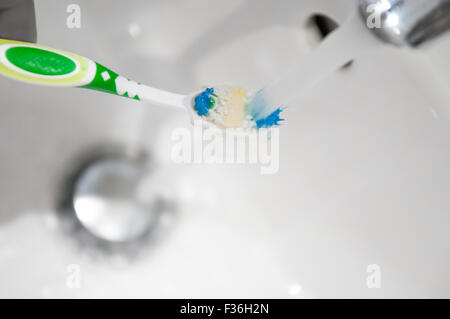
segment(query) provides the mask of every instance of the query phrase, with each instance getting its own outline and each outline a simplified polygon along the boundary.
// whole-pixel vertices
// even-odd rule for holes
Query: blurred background
[[[87,90],[59,89],[31,86],[0,77],[0,297],[76,298],[105,297],[211,298],[418,297],[450,297],[450,232],[450,169],[449,98],[450,68],[447,61],[450,53],[449,33],[417,51],[384,45],[354,60],[350,66],[336,72],[298,98],[285,113],[287,120],[280,130],[280,169],[275,175],[261,175],[256,165],[173,164],[170,157],[173,129],[191,126],[185,113]],[[192,92],[205,85],[230,84],[255,90],[302,60],[323,38],[317,15],[340,26],[356,8],[355,0],[188,0],[76,1],[81,10],[81,28],[67,28],[69,0],[36,0],[38,43],[87,56],[136,81],[181,93]],[[368,266],[377,264],[381,272],[381,288],[371,289],[367,286]],[[80,204],[74,212],[77,196],[101,194],[113,201]]]

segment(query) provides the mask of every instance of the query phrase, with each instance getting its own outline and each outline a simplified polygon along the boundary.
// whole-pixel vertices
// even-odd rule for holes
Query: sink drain
[[[117,148],[96,148],[95,151],[86,152],[87,156],[77,161],[77,165],[73,165],[73,171],[64,182],[64,190],[60,206],[63,228],[83,245],[95,250],[105,252],[123,252],[127,254],[133,254],[143,241],[153,241],[161,234],[161,230],[169,225],[168,220],[172,220],[174,216],[174,205],[171,201],[156,194],[142,196],[140,189],[144,180],[147,184],[154,168],[149,156],[142,153],[129,154]]]
[[[101,239],[112,242],[126,242],[137,239],[148,231],[158,218],[159,211],[156,202],[146,202],[137,197],[137,189],[145,174],[141,166],[134,161],[117,158],[106,158],[93,163],[82,172],[76,182],[73,195],[73,205],[76,216],[82,225],[95,236]]]

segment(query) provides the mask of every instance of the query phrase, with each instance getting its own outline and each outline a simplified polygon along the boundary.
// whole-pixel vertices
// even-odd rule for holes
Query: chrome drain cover
[[[138,197],[138,187],[145,174],[141,166],[134,162],[121,159],[111,159],[107,158],[93,163],[82,172],[75,184],[73,196],[73,205],[76,216],[82,225],[91,233],[98,238],[111,242],[127,242],[138,238],[147,232],[156,221],[158,213],[154,203],[144,201]]]
[[[62,180],[60,200],[58,207],[62,230],[73,238],[89,256],[102,258],[116,255],[128,257],[138,256],[166,236],[171,230],[176,218],[177,205],[174,197],[164,194],[165,183],[171,183],[165,179],[161,181],[158,177],[161,172],[159,167],[147,153],[135,151],[131,151],[119,146],[97,146],[82,151],[80,157],[74,159]]]

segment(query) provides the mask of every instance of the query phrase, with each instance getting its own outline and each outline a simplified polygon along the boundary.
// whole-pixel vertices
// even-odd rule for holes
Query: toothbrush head
[[[238,128],[251,129],[266,128],[279,125],[282,120],[279,116],[283,109],[279,108],[269,115],[263,118],[258,118],[257,104],[251,103],[252,97],[250,93],[243,89],[232,87],[227,87],[222,87],[207,88],[195,97],[193,103],[193,108],[198,116],[222,128]]]

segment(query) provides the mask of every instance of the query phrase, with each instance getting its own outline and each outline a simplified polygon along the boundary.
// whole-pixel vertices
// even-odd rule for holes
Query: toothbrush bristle
[[[259,112],[258,108],[261,107],[261,103],[252,103],[251,95],[247,91],[239,88],[227,87],[215,87],[213,88],[207,88],[195,97],[193,107],[197,114],[202,117],[220,127],[225,128],[242,128],[246,129],[257,128],[266,128],[279,125],[282,120],[279,114],[284,110],[279,108],[269,115],[262,118],[257,117]]]
[[[215,101],[213,97],[214,97],[214,89],[212,88],[207,88],[195,98],[194,108],[197,113],[199,116],[203,116],[207,115],[210,109],[214,107]]]
[[[273,126],[279,126],[284,119],[280,118],[280,114],[283,110],[282,108],[278,108],[272,113],[266,117],[255,121],[258,128],[269,128]]]

